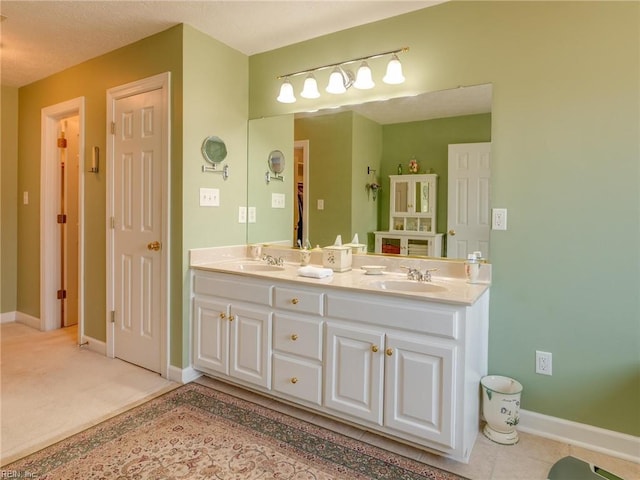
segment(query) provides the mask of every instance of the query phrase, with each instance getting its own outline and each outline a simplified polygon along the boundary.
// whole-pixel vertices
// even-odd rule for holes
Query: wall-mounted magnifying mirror
[[[279,150],[274,150],[269,153],[268,160],[269,171],[266,172],[265,177],[267,184],[272,180],[284,181],[284,177],[282,174],[285,168],[286,164],[284,154]]]
[[[202,172],[215,172],[222,173],[224,179],[228,179],[228,165],[226,165],[220,170],[218,170],[218,166],[227,156],[227,149],[223,140],[216,136],[208,136],[203,142],[201,149],[202,154],[204,158],[210,165],[202,165]]]

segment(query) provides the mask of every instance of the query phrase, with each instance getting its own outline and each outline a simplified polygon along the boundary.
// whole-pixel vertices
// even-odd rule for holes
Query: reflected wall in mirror
[[[409,174],[409,160],[416,159],[420,173],[434,173],[438,175],[436,232],[445,234],[447,230],[448,188],[448,144],[491,142],[491,85],[480,85],[356,105],[310,113],[300,113],[249,121],[249,166],[248,205],[258,207],[256,222],[248,224],[247,243],[278,243],[294,246],[300,238],[299,230],[307,232],[311,245],[330,245],[339,233],[346,242],[357,233],[361,243],[367,243],[369,253],[374,251],[373,231],[389,230],[389,175]],[[280,149],[287,158],[300,158],[303,153],[309,156],[305,167],[301,167],[295,159],[286,169],[289,174],[281,187],[286,196],[285,209],[272,208],[269,194],[275,186],[264,186],[264,164],[262,159],[258,168],[256,161],[275,149]],[[375,202],[365,186],[371,182],[370,170],[375,170],[376,179],[381,186]],[[306,145],[307,152],[297,152],[295,145]],[[308,218],[307,225],[300,225],[301,218]],[[298,171],[306,167],[304,176]]]

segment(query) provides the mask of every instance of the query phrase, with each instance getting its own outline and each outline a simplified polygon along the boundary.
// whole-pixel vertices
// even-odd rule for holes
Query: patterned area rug
[[[4,467],[0,472],[1,478],[72,479],[125,479],[306,480],[354,480],[377,479],[408,480],[458,480],[462,477],[372,446],[260,406],[197,384],[188,384],[50,447]]]

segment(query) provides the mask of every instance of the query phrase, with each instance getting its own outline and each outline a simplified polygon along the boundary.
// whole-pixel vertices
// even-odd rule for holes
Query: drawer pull
[[[371,347],[371,351],[375,353],[376,353],[380,350],[379,349],[377,345],[372,345]]]
[[[290,338],[291,338],[292,341],[296,341],[298,339],[298,335],[296,334],[292,334]]]
[[[290,381],[292,384],[296,384],[298,381],[299,380],[295,377],[292,377],[290,380]]]
[[[299,302],[298,298],[293,298],[291,301],[291,302],[293,305],[297,305]]]
[[[386,355],[388,356],[392,356],[393,352],[393,349],[391,348],[387,348],[386,351]]]
[[[234,315],[231,315],[227,318],[229,318],[229,321],[234,321],[235,317]]]
[[[219,317],[220,319],[224,319],[226,318],[226,314],[224,312],[220,312]]]

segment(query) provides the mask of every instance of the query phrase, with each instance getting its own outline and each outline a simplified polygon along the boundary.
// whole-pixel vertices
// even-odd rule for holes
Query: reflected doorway
[[[309,212],[308,214],[309,204],[309,140],[294,141],[294,179],[293,186],[294,190],[293,195],[294,200],[293,205],[294,212],[293,239],[293,245],[304,246],[309,238],[308,227]]]

